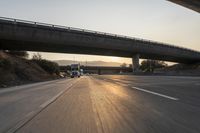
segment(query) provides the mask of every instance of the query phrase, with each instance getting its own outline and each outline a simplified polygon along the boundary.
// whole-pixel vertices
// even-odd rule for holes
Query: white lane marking
[[[50,104],[52,102],[57,98],[64,92],[62,91],[60,92],[55,96],[49,100],[40,105],[41,108],[43,108]]]
[[[51,103],[58,98],[61,94],[65,92],[65,90],[64,90],[60,92],[52,98],[40,105],[41,108],[43,108],[50,104]],[[72,86],[74,84],[70,84],[70,85],[71,86],[67,87],[68,88]]]
[[[6,133],[13,133],[17,131],[19,129],[25,124],[31,120],[33,118],[48,105],[52,102],[54,101],[52,100],[56,100],[60,95],[66,91],[71,87],[72,87],[73,83],[72,85],[71,83],[66,89],[62,91],[54,97],[41,105],[33,111],[32,111],[25,115],[22,119],[17,122],[17,124],[10,128]],[[76,81],[72,82],[74,83]]]
[[[127,87],[128,86],[130,86],[128,84],[120,83],[116,82],[116,84]]]
[[[137,90],[138,90],[152,94],[166,98],[173,100],[178,100],[180,99],[176,98],[162,94],[154,92],[147,90],[136,87],[131,87],[133,88]]]
[[[35,83],[32,83],[23,85],[15,86],[7,88],[2,88],[4,89],[0,88],[0,94],[3,93],[17,91],[22,89],[26,89],[32,87],[45,86],[55,82],[60,82],[58,81],[66,80],[64,79],[57,79],[55,80],[47,81]],[[67,79],[67,80],[71,80],[69,79]]]
[[[105,81],[109,82],[109,80],[107,79],[102,79]]]
[[[128,86],[131,84],[120,83],[122,82],[116,82],[114,81],[116,84],[127,87]],[[107,79],[102,79],[105,81],[110,81]]]
[[[32,111],[28,113],[28,115],[27,113],[25,117],[28,117],[34,114],[35,112],[36,111]]]

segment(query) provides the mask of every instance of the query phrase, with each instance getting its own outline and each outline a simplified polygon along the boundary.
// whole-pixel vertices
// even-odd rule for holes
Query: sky
[[[200,51],[200,14],[196,12],[186,8],[164,0],[0,0],[0,16],[27,20],[55,24],[72,27],[87,29],[123,35],[140,38],[163,42],[196,50]],[[126,58],[115,57],[97,56],[85,55],[69,54],[47,53],[42,52],[42,57],[51,60],[71,60],[92,61],[96,60],[105,61],[123,62],[130,63],[132,59]],[[30,56],[35,52],[30,52]]]

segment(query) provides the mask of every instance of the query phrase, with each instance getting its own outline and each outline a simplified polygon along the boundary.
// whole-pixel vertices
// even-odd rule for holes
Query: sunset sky
[[[4,17],[8,17],[21,19],[67,26],[99,31],[135,37],[168,43],[175,45],[184,47],[200,51],[200,14],[189,9],[180,6],[170,2],[163,0],[0,0],[0,16]],[[42,57],[47,59],[54,60],[73,60],[90,61],[97,60],[106,61],[123,62],[130,63],[131,59],[126,58],[112,57],[98,56],[82,55],[68,54],[42,53]]]

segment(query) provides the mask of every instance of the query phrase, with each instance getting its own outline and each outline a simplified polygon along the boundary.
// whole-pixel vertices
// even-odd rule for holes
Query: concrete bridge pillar
[[[139,54],[135,54],[134,56],[133,54],[132,61],[132,66],[133,72],[138,72],[139,70]]]

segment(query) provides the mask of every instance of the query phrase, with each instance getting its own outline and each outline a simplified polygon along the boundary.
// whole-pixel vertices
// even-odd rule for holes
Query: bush
[[[126,67],[128,66],[126,65],[128,64],[124,63],[119,66],[123,68]]]
[[[42,58],[41,54],[39,53],[34,53],[32,57],[33,60],[41,60]]]
[[[50,61],[42,59],[32,59],[32,61],[36,63],[42,68],[46,71],[51,74],[55,74],[54,73],[58,75],[59,75],[60,71],[59,69],[59,65],[57,63]]]

